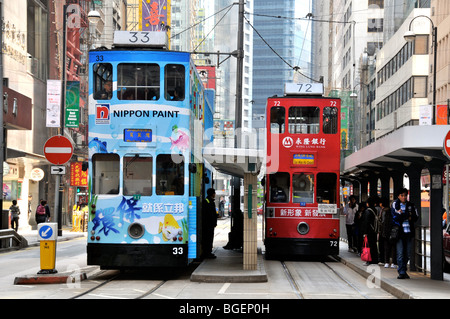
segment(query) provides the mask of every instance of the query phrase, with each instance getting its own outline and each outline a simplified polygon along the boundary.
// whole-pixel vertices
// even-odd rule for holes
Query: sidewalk
[[[67,226],[62,226],[62,236],[58,236],[57,241],[65,241],[70,240],[81,237],[87,237],[87,233],[83,232],[71,232],[71,228]],[[21,231],[19,230],[18,234],[22,236],[27,240],[29,248],[30,247],[35,246],[39,246],[40,244],[38,240],[37,230],[33,230]]]
[[[348,252],[348,247],[346,242],[341,241],[338,260],[364,277],[368,279],[368,284],[380,287],[400,299],[450,299],[450,274],[444,274],[444,281],[431,280],[429,275],[418,272],[408,272],[410,279],[397,279],[398,274],[396,269],[388,268],[384,268],[384,265],[376,265],[364,266],[359,256],[354,253]],[[208,282],[217,282],[221,283],[226,282],[264,282],[268,280],[264,265],[265,261],[262,252],[263,245],[259,239],[258,244],[258,269],[253,271],[242,270],[243,261],[242,252],[234,250],[225,250],[221,247],[227,243],[227,234],[229,229],[226,221],[219,221],[215,236],[214,247],[214,252],[218,257],[215,259],[205,259],[191,275],[191,281]],[[67,227],[58,238],[58,242],[87,236],[86,233],[78,232],[72,232]],[[19,233],[27,239],[29,246],[40,246],[37,237],[37,230]]]
[[[403,299],[450,299],[450,280],[448,274],[444,274],[444,281],[431,280],[429,276],[419,272],[415,272],[407,271],[411,279],[397,279],[398,274],[397,269],[384,268],[384,265],[376,265],[364,266],[359,256],[355,253],[348,252],[348,248],[347,243],[340,241],[340,252],[338,258],[341,262],[368,279],[374,281],[374,285],[378,285],[383,289],[398,298]]]

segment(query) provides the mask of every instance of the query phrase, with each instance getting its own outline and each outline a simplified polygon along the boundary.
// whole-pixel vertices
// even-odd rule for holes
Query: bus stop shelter
[[[341,180],[349,180],[357,191],[353,193],[359,196],[360,200],[366,200],[368,196],[376,196],[378,191],[378,186],[381,181],[381,196],[389,198],[390,192],[389,185],[392,178],[394,191],[403,187],[403,178],[406,173],[409,178],[410,201],[414,203],[418,210],[419,220],[416,225],[429,225],[430,229],[431,255],[431,279],[443,280],[443,250],[442,227],[442,209],[448,197],[448,189],[444,185],[443,178],[444,168],[450,161],[443,152],[444,139],[450,129],[450,125],[434,125],[432,126],[409,126],[403,127],[383,137],[343,159],[341,163]],[[428,169],[430,181],[430,200],[429,215],[421,206],[421,178],[423,169]],[[416,231],[415,248],[419,248],[419,254],[412,254],[411,269],[415,270],[416,266],[420,268],[422,264],[419,245],[422,239],[420,232]]]
[[[263,156],[263,152],[255,149],[220,148],[207,147],[203,149],[203,156],[215,169],[222,173],[244,179],[244,194],[240,194],[244,196],[243,229],[243,270],[257,270],[257,177],[262,166]]]

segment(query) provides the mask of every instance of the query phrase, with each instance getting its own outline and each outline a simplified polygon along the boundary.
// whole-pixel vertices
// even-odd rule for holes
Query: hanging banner
[[[448,106],[446,105],[437,105],[436,114],[436,124],[439,125],[448,125]]]
[[[170,39],[170,30],[166,28],[171,25],[171,0],[139,0],[139,31],[167,31],[168,38]]]
[[[88,185],[88,171],[83,171],[82,168],[82,162],[71,162],[70,165],[70,186],[87,187]]]
[[[432,125],[432,106],[430,105],[424,105],[419,107],[419,125]]]
[[[78,128],[79,126],[80,110],[79,106],[80,94],[80,81],[67,81],[66,88],[66,98],[65,121],[65,127],[70,128]]]
[[[61,98],[61,80],[47,80],[47,98],[46,127],[51,127],[56,128],[60,127],[60,123],[61,119],[60,117],[61,111],[60,112]]]

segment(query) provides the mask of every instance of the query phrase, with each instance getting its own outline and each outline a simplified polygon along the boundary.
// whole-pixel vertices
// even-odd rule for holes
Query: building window
[[[414,43],[414,54],[419,55],[429,54],[428,53],[428,35],[416,35]]]
[[[383,32],[383,24],[384,20],[382,19],[368,19],[368,32]]]
[[[426,98],[427,96],[427,82],[428,78],[426,77],[413,77],[413,97],[416,98]]]

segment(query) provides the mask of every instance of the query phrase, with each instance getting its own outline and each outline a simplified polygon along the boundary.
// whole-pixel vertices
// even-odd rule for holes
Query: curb
[[[400,289],[396,287],[387,280],[380,279],[380,288],[386,291],[394,296],[399,299],[416,299],[413,294],[409,292],[404,289]],[[363,277],[367,279],[374,275],[365,270],[362,266],[360,268],[353,263],[340,256],[335,256],[341,263],[345,265],[359,274]]]

